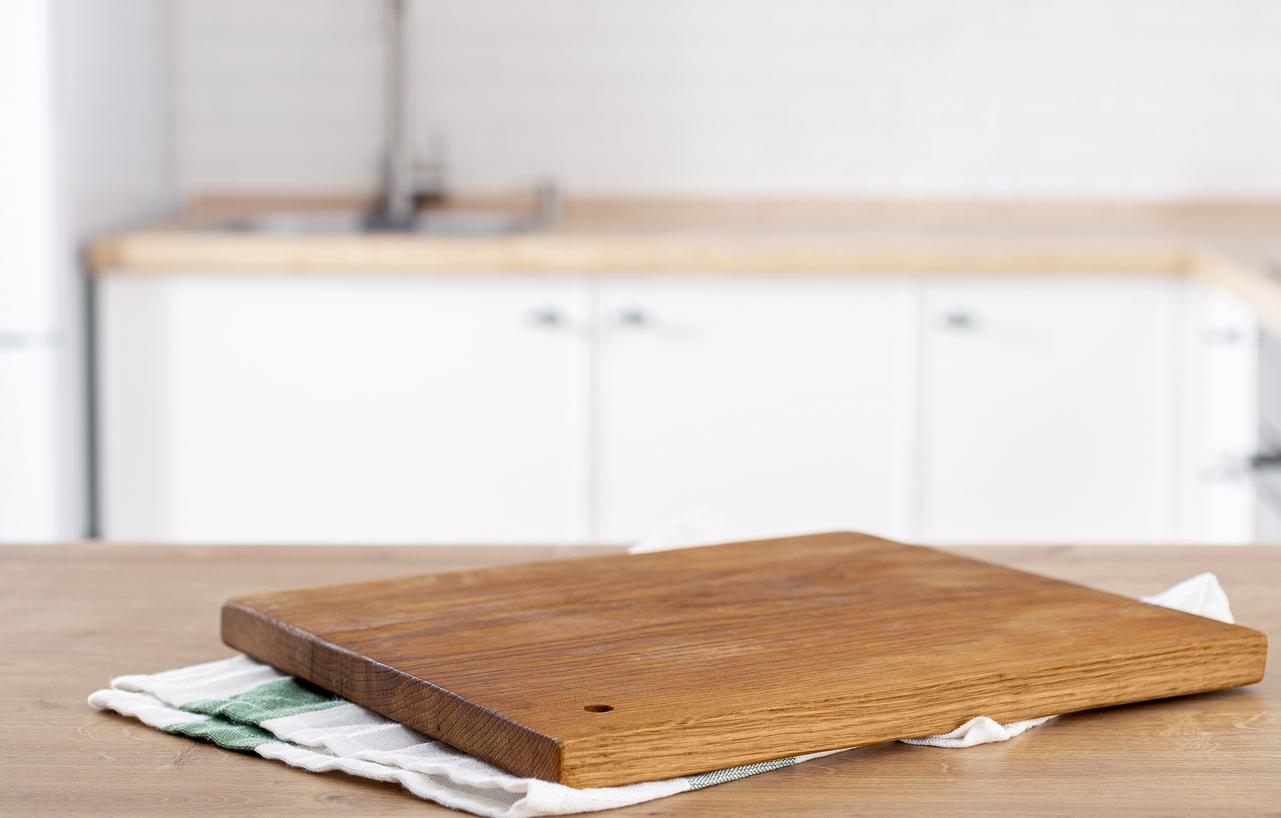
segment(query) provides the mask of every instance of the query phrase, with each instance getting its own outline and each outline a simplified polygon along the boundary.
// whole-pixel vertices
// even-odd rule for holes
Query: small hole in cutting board
[[[610,705],[596,704],[598,705],[589,705],[584,707],[584,710],[588,712],[599,713],[610,712],[615,708]]]

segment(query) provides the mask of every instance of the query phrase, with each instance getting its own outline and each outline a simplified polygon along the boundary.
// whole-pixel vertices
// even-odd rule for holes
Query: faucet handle
[[[534,224],[539,227],[551,227],[560,221],[563,215],[563,200],[558,186],[552,178],[548,177],[538,181],[534,189],[535,207]]]

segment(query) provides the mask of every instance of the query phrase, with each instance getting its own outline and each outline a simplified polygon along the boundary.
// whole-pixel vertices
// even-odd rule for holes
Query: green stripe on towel
[[[788,757],[775,760],[751,764],[710,772],[694,775],[688,777],[690,788],[694,790],[743,778],[760,773],[796,764],[796,757]]]
[[[349,703],[345,699],[302,685],[294,678],[287,678],[261,684],[247,691],[222,699],[209,699],[188,703],[180,708],[185,711],[203,714],[229,721],[249,725],[258,725],[267,720],[330,708]]]
[[[176,724],[163,728],[164,732],[206,740],[225,749],[240,751],[251,751],[263,744],[280,741],[263,729],[250,725],[237,723],[218,718],[210,718],[206,720]]]

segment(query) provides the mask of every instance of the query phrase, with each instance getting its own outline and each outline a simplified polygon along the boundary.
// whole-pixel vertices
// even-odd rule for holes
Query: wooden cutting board
[[[517,774],[580,786],[608,786],[696,773],[804,753],[942,733],[979,714],[1009,721],[1255,683],[1263,676],[1267,638],[1259,632],[939,551],[851,533],[833,533],[666,552],[578,559],[274,593],[231,600],[222,609],[222,634],[226,644]]]

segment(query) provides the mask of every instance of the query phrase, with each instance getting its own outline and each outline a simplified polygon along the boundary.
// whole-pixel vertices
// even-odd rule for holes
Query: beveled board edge
[[[659,725],[648,742],[643,731],[629,731],[624,743],[616,733],[563,741],[563,783],[575,787],[610,786],[708,771],[706,748],[714,748],[717,769],[769,761],[801,754],[836,750],[946,733],[979,714],[1006,723],[1106,707],[1235,688],[1261,682],[1266,666],[1267,636],[1242,626],[1238,636],[1088,663],[1039,668],[1033,675],[980,674],[962,685],[917,686],[909,690],[891,688],[733,712],[681,724],[681,741],[674,743]],[[762,724],[768,724],[773,751],[734,756],[730,750],[741,742],[763,747]],[[914,710],[910,729],[898,718],[883,715],[907,709],[909,699]],[[827,715],[819,724],[805,719],[819,708]],[[1072,681],[1088,683],[1087,693],[1071,685]]]
[[[280,670],[324,688],[425,734],[518,775],[556,781],[562,778],[561,742],[438,686],[328,642],[307,631],[268,616],[236,599],[225,601],[221,613],[221,636],[224,643]],[[293,634],[293,639],[281,639],[281,634]]]

